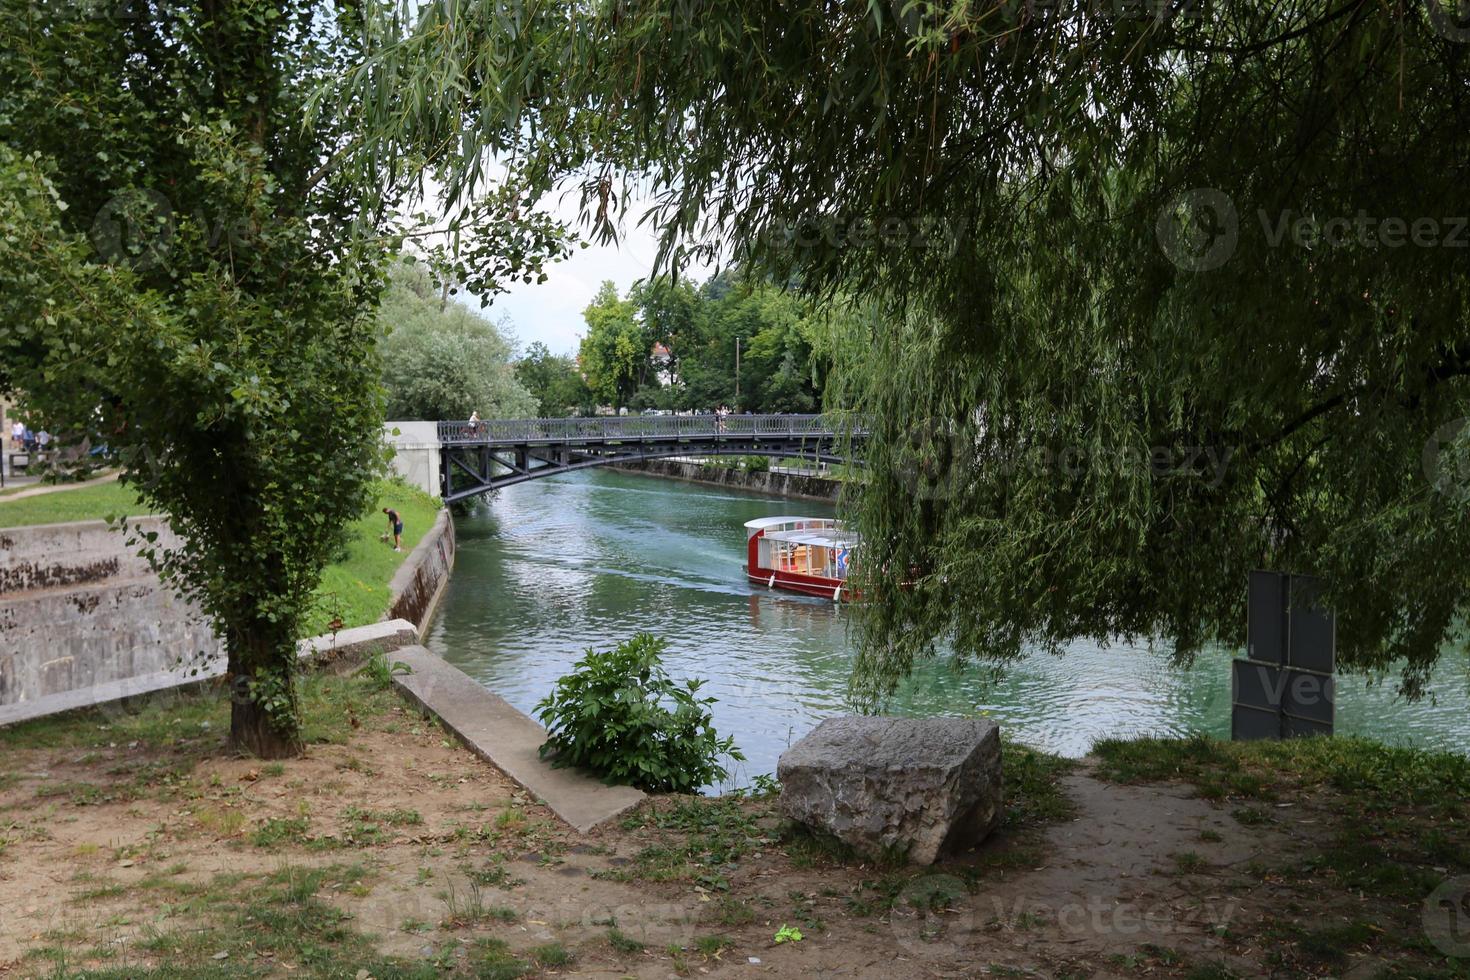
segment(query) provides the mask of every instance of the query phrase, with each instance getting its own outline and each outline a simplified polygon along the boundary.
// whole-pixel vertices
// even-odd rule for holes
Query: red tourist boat
[[[756,519],[745,523],[748,536],[747,574],[751,582],[839,601],[858,598],[845,587],[859,544],[857,533],[844,529],[841,522],[828,518],[779,516]]]

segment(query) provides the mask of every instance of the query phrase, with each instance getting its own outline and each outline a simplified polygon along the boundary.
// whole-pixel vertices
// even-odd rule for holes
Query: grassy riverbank
[[[1396,749],[1357,739],[1238,745],[1206,739],[1103,741],[1093,757],[1072,763],[1009,743],[1004,747],[1007,818],[985,846],[926,869],[864,861],[781,820],[772,796],[657,797],[612,827],[579,836],[385,690],[381,668],[351,677],[308,673],[301,692],[309,747],[305,758],[265,765],[224,752],[225,699],[175,696],[134,713],[81,714],[0,731],[0,893],[26,898],[4,905],[0,975],[79,977],[519,977],[586,971],[610,976],[813,975],[822,970],[857,976],[1140,976],[1216,980],[1257,976],[1465,978],[1470,969],[1424,911],[1425,898],[1470,871],[1470,764],[1461,756]],[[774,942],[783,927],[800,931],[800,941]]]
[[[304,635],[311,636],[327,632],[332,619],[340,617],[344,629],[379,621],[390,602],[389,584],[398,567],[433,525],[440,506],[438,499],[397,481],[380,481],[375,489],[376,500],[370,512],[348,526],[348,541],[337,561],[325,570],[314,608],[305,624]],[[141,515],[148,513],[132,489],[116,482],[72,489],[62,489],[10,502],[0,497],[0,529]],[[396,553],[380,539],[388,526],[381,507],[395,508],[404,520],[403,553]]]
[[[317,592],[317,605],[306,624],[305,635],[319,635],[328,631],[331,620],[340,616],[344,629],[378,621],[386,610],[391,598],[389,587],[394,574],[407,556],[433,526],[441,505],[437,498],[399,482],[383,481],[378,485],[376,502],[371,512],[349,525],[347,547],[337,561],[326,569]],[[404,522],[401,553],[396,553],[380,538],[388,529],[387,518],[380,511],[384,506],[397,510]]]
[[[48,492],[13,501],[0,496],[0,528],[7,528],[103,519],[112,516],[137,516],[147,512],[132,489],[116,482],[72,488],[63,485]],[[14,489],[18,492],[34,489],[34,485]]]

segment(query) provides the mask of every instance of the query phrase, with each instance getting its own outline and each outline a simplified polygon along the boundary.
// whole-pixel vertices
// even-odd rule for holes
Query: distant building
[[[651,350],[650,360],[660,385],[666,387],[673,383],[672,359],[671,351],[662,342],[655,342]]]

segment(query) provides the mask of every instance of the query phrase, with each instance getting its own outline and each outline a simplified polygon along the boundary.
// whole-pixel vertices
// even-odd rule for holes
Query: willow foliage
[[[857,693],[880,697],[946,638],[958,656],[1002,659],[1078,637],[1160,636],[1184,656],[1243,631],[1246,572],[1262,566],[1326,576],[1339,618],[1339,663],[1355,670],[1399,669],[1405,692],[1417,695],[1466,604],[1470,539],[1463,430],[1470,369],[1470,26],[1453,0],[1176,4],[647,0],[573,5],[442,0],[379,28],[389,43],[357,73],[380,161],[458,136],[439,173],[459,193],[473,194],[488,151],[517,154],[531,187],[579,178],[594,219],[615,228],[622,173],[646,174],[670,265],[715,241],[799,279],[809,291],[858,295],[873,315],[846,318],[835,390],[875,420],[867,486],[855,506],[865,539],[864,587],[877,597],[866,615]]]

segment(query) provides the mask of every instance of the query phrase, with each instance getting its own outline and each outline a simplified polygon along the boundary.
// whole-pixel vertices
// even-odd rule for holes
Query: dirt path
[[[597,977],[1034,977],[1261,976],[1270,973],[1238,934],[1277,913],[1283,897],[1259,872],[1318,840],[1320,814],[1278,806],[1268,833],[1227,804],[1206,802],[1182,784],[1121,785],[1104,781],[1086,763],[1059,782],[1073,815],[1039,833],[1005,830],[978,849],[930,869],[885,868],[848,861],[782,826],[771,800],[656,799],[620,826],[578,836],[432,725],[389,697],[375,710],[352,704],[340,742],[314,745],[303,759],[273,765],[222,757],[208,718],[185,717],[140,740],[106,718],[93,745],[76,730],[58,748],[35,735],[6,746],[0,773],[0,976],[32,977],[91,964],[236,963],[270,975],[377,976],[375,972],[319,970],[294,932],[231,928],[230,922],[268,922],[283,902],[347,924],[379,954],[432,967],[432,975],[515,976],[517,971]],[[801,930],[800,942],[773,942],[783,925]],[[330,947],[333,963],[348,962],[348,946]],[[473,965],[485,956],[507,958],[492,970]]]
[[[51,493],[63,492],[115,482],[120,478],[120,470],[94,479],[81,482],[33,486],[27,489],[0,495],[0,502],[11,502]]]

